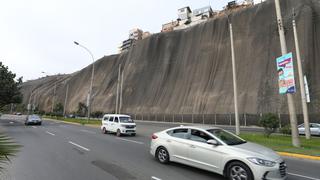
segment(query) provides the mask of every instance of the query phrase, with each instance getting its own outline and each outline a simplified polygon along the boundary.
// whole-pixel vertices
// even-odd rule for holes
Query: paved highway
[[[62,122],[48,121],[44,121],[42,126],[24,126],[22,116],[3,116],[0,122],[0,130],[5,132],[23,146],[23,147],[16,157],[12,159],[12,163],[8,165],[6,173],[2,174],[0,179],[11,180],[67,180],[71,179],[84,180],[135,180],[160,180],[224,180],[222,176],[209,172],[175,163],[167,165],[163,165],[157,162],[149,153],[150,137],[152,133],[173,126],[169,124],[138,123],[137,137],[129,137],[125,136],[119,138],[111,134],[101,134],[99,128],[68,124]],[[320,162],[290,158],[283,158],[287,161],[289,176],[288,180],[320,180]]]

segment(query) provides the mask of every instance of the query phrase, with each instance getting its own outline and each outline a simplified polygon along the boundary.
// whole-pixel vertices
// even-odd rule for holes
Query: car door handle
[[[170,140],[166,140],[166,142],[170,143],[172,141]]]
[[[192,145],[189,146],[192,148],[196,148],[196,146]]]

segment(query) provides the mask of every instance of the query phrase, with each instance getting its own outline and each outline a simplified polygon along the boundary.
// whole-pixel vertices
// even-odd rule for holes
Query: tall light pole
[[[67,83],[66,91],[65,98],[64,106],[63,113],[64,118],[66,115],[66,110],[68,95],[69,87],[69,83]]]
[[[297,147],[301,147],[298,133],[297,123],[297,120],[295,106],[294,102],[293,95],[289,93],[287,93],[287,98],[289,111],[291,128],[292,134],[292,142],[293,146]],[[283,24],[282,20],[280,4],[279,0],[275,0],[275,5],[277,18],[279,34],[280,39],[281,49],[282,55],[288,54],[287,53],[287,47],[285,37]]]
[[[299,78],[300,91],[302,104],[303,115],[304,119],[305,135],[306,139],[310,139],[311,136],[310,131],[309,118],[307,105],[306,101],[306,97],[304,83],[302,66],[300,52],[298,37],[297,32],[295,18],[295,13],[293,10],[293,22],[292,20],[294,34],[295,44],[297,58],[297,62]]]
[[[232,24],[233,23],[229,22],[229,16],[228,19],[230,33],[231,49],[232,63],[233,81],[234,98],[235,114],[235,118],[236,134],[239,135],[240,133],[240,126],[238,110],[238,101],[237,84],[237,76],[236,72],[235,57],[234,47],[233,34]]]
[[[90,120],[91,106],[92,89],[93,85],[94,73],[95,68],[94,70],[94,64],[95,60],[93,55],[91,51],[86,47],[79,43],[75,41],[74,40],[74,44],[75,44],[81,47],[87,51],[91,56],[93,62],[92,65],[92,71],[91,78],[90,87],[89,89],[87,99],[88,97],[87,101],[88,111],[88,121]]]

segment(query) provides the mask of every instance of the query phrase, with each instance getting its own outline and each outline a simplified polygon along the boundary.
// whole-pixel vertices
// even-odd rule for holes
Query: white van
[[[118,114],[105,114],[102,119],[102,123],[101,127],[102,133],[104,133],[105,134],[109,132],[116,133],[117,136],[121,136],[123,134],[135,136],[136,134],[136,125],[130,116],[126,115]]]

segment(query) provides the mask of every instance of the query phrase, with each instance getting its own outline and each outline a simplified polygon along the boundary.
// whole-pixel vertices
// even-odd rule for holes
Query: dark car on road
[[[26,125],[40,125],[42,124],[42,120],[40,116],[36,115],[29,115],[26,117],[25,124]]]

